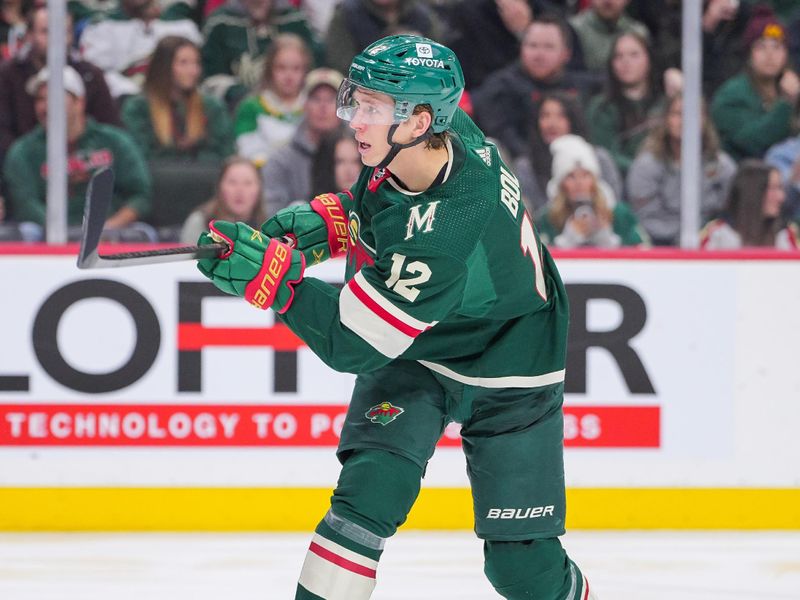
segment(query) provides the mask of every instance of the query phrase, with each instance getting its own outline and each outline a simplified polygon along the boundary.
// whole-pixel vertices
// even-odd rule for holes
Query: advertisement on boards
[[[0,317],[4,339],[0,352],[0,485],[180,484],[325,485],[336,474],[335,451],[355,376],[332,371],[268,311],[256,310],[237,298],[221,294],[187,263],[87,272],[76,270],[73,256],[0,256],[0,276],[5,281],[26,281],[25,286],[3,296]],[[604,260],[593,258],[558,261],[569,294],[571,321],[564,416],[569,484],[576,485],[664,485],[692,483],[687,464],[715,473],[722,482],[731,477],[738,443],[735,422],[738,365],[736,354],[748,312],[739,289],[749,267],[726,261]],[[466,485],[457,423],[446,429],[426,480],[433,485]],[[336,284],[341,281],[343,265],[335,261],[312,268],[307,274]],[[597,471],[595,463],[611,457],[621,469]]]

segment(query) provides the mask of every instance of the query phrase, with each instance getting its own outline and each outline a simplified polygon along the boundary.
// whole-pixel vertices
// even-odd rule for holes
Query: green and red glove
[[[224,242],[230,246],[229,252],[219,257],[198,260],[198,268],[217,288],[226,293],[243,297],[253,306],[263,309],[272,308],[280,314],[286,312],[294,299],[295,287],[302,280],[305,267],[305,256],[290,246],[276,239],[271,239],[241,222],[235,223],[217,220],[209,223],[209,232],[203,232],[198,241],[199,245]]]
[[[288,238],[294,240],[296,249],[302,252],[309,264],[317,264],[329,258],[346,255],[348,242],[347,215],[337,194],[329,193],[317,196],[308,204],[289,207],[279,211],[261,226],[261,231],[271,238]]]

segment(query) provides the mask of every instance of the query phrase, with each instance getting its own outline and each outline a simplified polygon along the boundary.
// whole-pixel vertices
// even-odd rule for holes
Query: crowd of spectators
[[[518,176],[525,204],[546,243],[559,247],[676,246],[680,237],[682,107],[681,0],[68,0],[65,71],[69,237],[77,237],[88,179],[106,165],[115,169],[114,208],[106,223],[110,240],[192,242],[212,217],[257,224],[283,207],[352,185],[362,167],[353,134],[336,116],[336,93],[354,54],[383,35],[415,32],[451,46],[462,62],[467,87],[460,106],[477,122]],[[704,0],[702,4],[703,93],[701,190],[702,247],[717,250],[761,245],[797,250],[800,213],[800,66],[800,3],[783,0]],[[48,10],[44,0],[2,0],[0,18],[0,240],[43,240],[46,226],[46,153]]]

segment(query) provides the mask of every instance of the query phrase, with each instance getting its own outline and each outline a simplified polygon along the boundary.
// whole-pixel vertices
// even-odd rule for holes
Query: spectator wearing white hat
[[[0,164],[12,143],[22,135],[32,130],[37,124],[32,98],[25,89],[26,83],[47,64],[49,27],[47,6],[37,6],[27,12],[27,31],[24,44],[14,57],[0,65]],[[103,72],[96,66],[82,59],[72,45],[73,23],[68,14],[63,25],[66,33],[64,46],[66,63],[74,68],[82,78],[86,89],[86,110],[95,120],[115,125],[121,125],[118,111],[104,79]]]
[[[85,115],[85,87],[81,77],[73,67],[65,66],[63,76],[66,116],[68,192],[67,213],[68,225],[79,227],[82,219],[86,190],[92,175],[101,168],[110,167],[115,171],[114,197],[112,201],[112,214],[107,221],[106,228],[123,228],[147,215],[150,209],[150,176],[142,155],[127,132],[115,126],[98,123]],[[3,177],[8,189],[10,208],[16,220],[36,223],[43,226],[46,220],[47,164],[46,137],[48,86],[49,74],[46,68],[38,72],[27,84],[26,89],[33,97],[39,125],[16,141],[9,150],[3,166]]]
[[[639,246],[645,244],[646,236],[639,226],[635,216],[627,205],[617,201],[607,183],[601,178],[599,162],[592,146],[579,136],[568,134],[558,138],[551,143],[552,161],[552,176],[547,186],[549,201],[535,222],[542,241],[553,246],[565,248],[586,247],[613,248],[621,246]]]

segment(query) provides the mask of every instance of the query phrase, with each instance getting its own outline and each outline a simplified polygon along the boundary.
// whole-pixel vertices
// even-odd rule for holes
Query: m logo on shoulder
[[[415,229],[426,233],[431,231],[435,215],[436,208],[440,201],[436,201],[427,203],[425,212],[421,212],[421,205],[415,205],[411,206],[409,218],[407,225],[407,234],[403,240],[408,240],[414,235]]]

